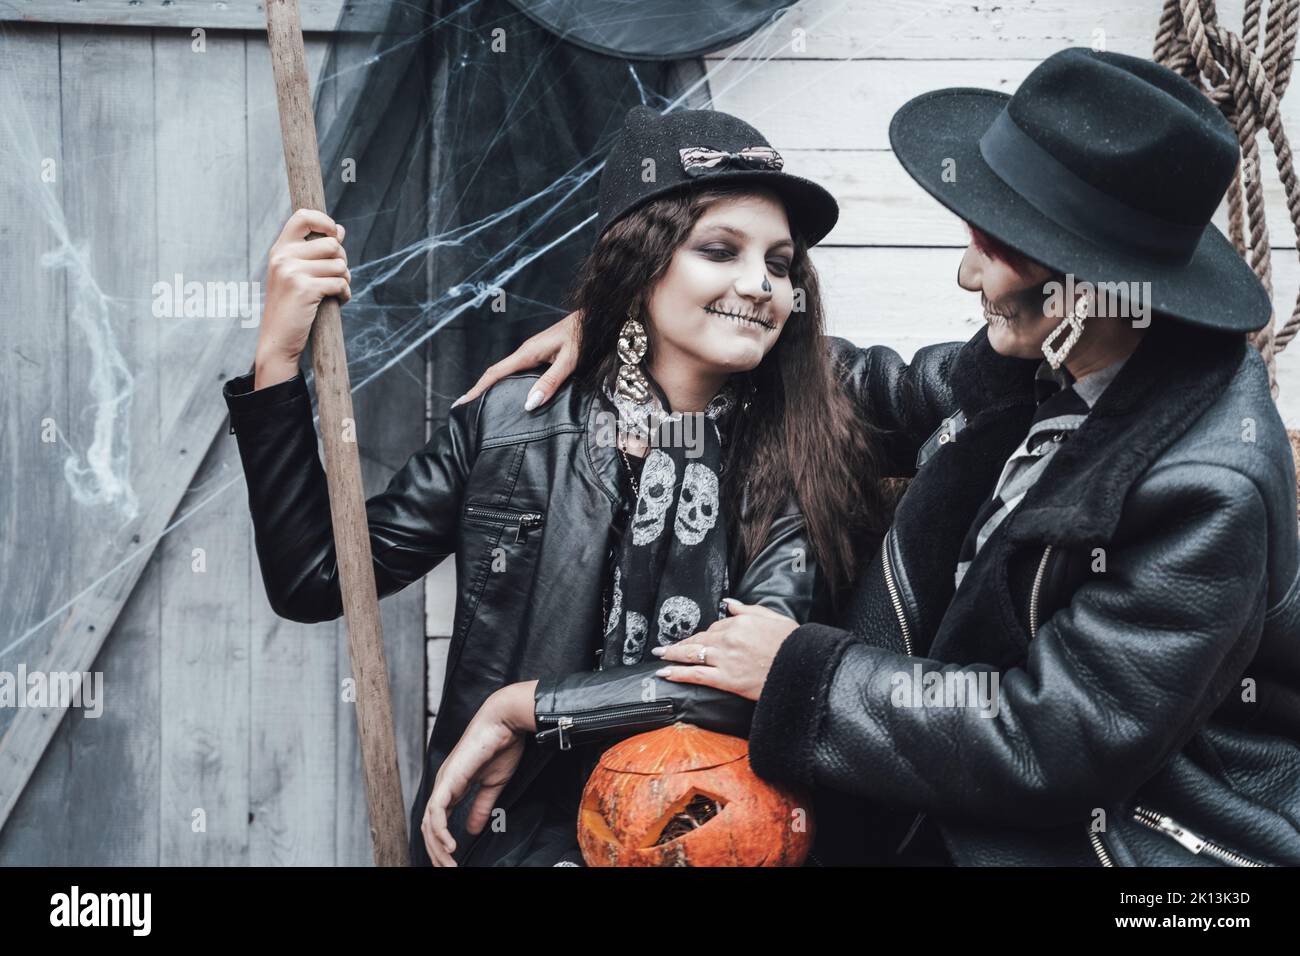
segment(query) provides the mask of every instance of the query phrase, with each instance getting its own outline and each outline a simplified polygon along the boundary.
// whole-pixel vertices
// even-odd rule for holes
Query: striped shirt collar
[[[1035,377],[1035,385],[1038,396],[1039,403],[1056,391],[1071,388],[1087,405],[1090,410],[1104,391],[1117,376],[1132,355],[1121,358],[1105,367],[1076,380],[1064,366],[1054,370],[1046,360],[1040,364]]]
[[[1127,361],[1127,357],[1076,381],[1064,367],[1054,370],[1044,361],[1036,371],[1035,386],[1039,406],[1025,439],[1008,459],[989,499],[976,515],[963,543],[955,572],[955,585],[960,586],[974,558],[1037,481],[1061,443],[1083,424],[1096,402]]]

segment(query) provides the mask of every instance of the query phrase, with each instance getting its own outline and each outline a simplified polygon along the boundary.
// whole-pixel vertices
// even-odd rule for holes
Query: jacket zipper
[[[482,508],[474,506],[465,506],[465,517],[469,520],[477,520],[491,523],[512,524],[517,522],[516,543],[521,542],[527,529],[539,527],[543,524],[544,514],[535,512],[516,512]]]
[[[1253,860],[1197,835],[1168,816],[1146,807],[1135,806],[1132,818],[1150,829],[1165,834],[1195,855],[1205,855],[1228,865],[1240,867],[1266,867],[1270,865]],[[1089,828],[1088,836],[1094,851],[1103,867],[1113,867],[1114,863],[1099,834]]]
[[[882,544],[882,562],[885,584],[894,610],[899,623],[906,654],[911,657],[913,653],[910,629],[902,603],[900,591],[896,580],[893,566],[889,554],[889,543],[894,530],[891,525]]]
[[[1039,602],[1047,565],[1053,549],[1053,545],[1047,545],[1039,562],[1031,589],[1028,613],[1029,635],[1032,642],[1038,631]],[[1114,862],[1103,841],[1099,832],[1093,830],[1090,822],[1086,827],[1086,834],[1090,845],[1101,866],[1107,868],[1114,868]]]
[[[557,738],[560,750],[571,750],[573,734],[580,731],[598,729],[628,722],[627,718],[666,716],[672,714],[674,705],[671,699],[659,702],[643,704],[622,705],[591,712],[565,715],[543,714],[536,717],[538,724],[555,723],[554,727],[536,732],[535,739],[538,743],[545,743],[553,737]]]
[[[1248,858],[1191,832],[1168,816],[1141,806],[1134,808],[1133,818],[1151,829],[1166,834],[1192,853],[1198,855],[1203,854],[1228,865],[1242,867],[1264,867],[1268,865]]]
[[[1038,629],[1039,599],[1048,561],[1053,549],[1053,545],[1047,545],[1044,551],[1036,572],[1030,595],[1029,616],[1029,628],[1031,641],[1036,635]]]
[[[1098,832],[1093,831],[1090,823],[1087,827],[1087,835],[1093,850],[1099,861],[1101,866],[1109,868],[1114,866],[1113,861],[1105,847]]]
[[[891,525],[882,544],[882,566],[886,587],[899,624],[907,656],[913,656],[910,627],[907,620],[889,551],[890,540],[895,528]],[[921,811],[914,818],[903,840],[895,851],[895,855],[901,854],[918,830],[926,815],[926,811]]]
[[[1042,587],[1048,562],[1053,549],[1053,545],[1046,545],[1038,565],[1031,590],[1028,613],[1029,634],[1031,642],[1037,634],[1039,622],[1039,604]],[[1114,862],[1103,841],[1099,832],[1093,830],[1090,822],[1086,827],[1086,834],[1091,847],[1101,866],[1107,868],[1114,868]]]

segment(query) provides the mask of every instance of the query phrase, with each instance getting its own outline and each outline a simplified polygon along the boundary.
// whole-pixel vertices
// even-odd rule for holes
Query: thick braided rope
[[[1272,294],[1272,279],[1257,133],[1263,128],[1269,135],[1297,241],[1300,247],[1300,187],[1278,104],[1289,84],[1300,18],[1300,0],[1272,0],[1263,30],[1263,49],[1259,50],[1262,0],[1246,0],[1240,36],[1219,25],[1214,0],[1165,0],[1153,48],[1154,59],[1188,78],[1213,101],[1235,127],[1242,153],[1241,170],[1228,189],[1229,237]],[[1272,323],[1250,338],[1269,363],[1270,377],[1274,376],[1273,359],[1300,330],[1300,293],[1290,317],[1282,327],[1275,330]],[[1249,227],[1249,239],[1242,221]]]
[[[1252,186],[1259,195],[1262,214],[1262,185],[1255,136],[1261,119],[1273,145],[1279,177],[1283,183],[1288,209],[1296,234],[1300,238],[1300,185],[1295,174],[1293,157],[1282,121],[1278,94],[1266,60],[1262,60],[1246,47],[1241,38],[1218,27],[1219,41],[1234,65],[1234,71],[1245,79],[1242,88],[1235,91],[1240,111],[1246,115],[1238,125],[1241,135],[1250,137],[1251,147],[1243,150],[1249,159],[1253,182],[1247,182],[1248,194]],[[1256,343],[1268,358],[1285,347],[1300,327],[1300,295],[1286,324],[1274,334],[1272,327],[1262,330],[1256,337]],[[1283,36],[1278,52],[1287,59],[1276,63],[1289,62],[1295,43],[1295,11],[1293,3],[1289,38]],[[1268,249],[1266,227],[1260,235],[1265,255]],[[1252,255],[1252,265],[1257,265],[1256,257]]]
[[[1183,27],[1180,38],[1188,49],[1195,73],[1194,81],[1222,111],[1237,131],[1242,157],[1240,171],[1234,178],[1229,190],[1229,236],[1240,254],[1245,256],[1272,298],[1271,263],[1262,191],[1259,187],[1259,160],[1254,117],[1245,73],[1240,64],[1228,56],[1221,42],[1221,34],[1212,0],[1178,0],[1176,7]],[[1250,338],[1269,364],[1271,382],[1274,375],[1272,364],[1273,349],[1270,324]],[[1258,0],[1250,0],[1252,9],[1247,9],[1244,19],[1246,32],[1258,32]],[[1248,249],[1243,235],[1241,202],[1243,173],[1246,216],[1250,229],[1250,241]]]

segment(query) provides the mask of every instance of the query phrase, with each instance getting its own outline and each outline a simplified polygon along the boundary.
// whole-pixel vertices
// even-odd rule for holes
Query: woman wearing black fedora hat
[[[687,111],[664,116],[643,106],[632,110],[600,180],[598,238],[578,277],[575,298],[584,315],[576,378],[543,408],[522,407],[537,375],[516,375],[453,410],[449,423],[366,504],[381,597],[415,581],[451,552],[457,557],[458,598],[443,693],[412,812],[411,855],[417,865],[551,865],[578,861],[575,824],[581,789],[604,741],[682,719],[745,730],[753,704],[738,695],[661,681],[651,649],[685,638],[720,618],[723,598],[740,598],[747,612],[800,622],[824,617],[836,591],[855,577],[853,536],[883,529],[885,510],[878,499],[854,494],[859,475],[875,473],[874,448],[854,422],[852,402],[836,385],[822,341],[822,307],[807,249],[830,231],[839,209],[824,188],[783,171],[781,158],[753,127],[724,113]],[[341,238],[341,229],[321,213],[298,213],[273,249],[256,369],[224,388],[246,475],[263,579],[276,613],[300,621],[330,620],[341,613],[328,502],[298,356],[321,294],[347,295],[347,265],[335,238],[301,240],[307,228]],[[629,685],[638,687],[638,707],[601,708]],[[587,687],[592,673],[618,679]]]
[[[729,619],[662,652],[666,679],[729,689],[757,700],[750,736],[751,763],[765,778],[817,786],[824,858],[907,863],[1121,865],[1300,865],[1300,580],[1294,464],[1261,358],[1244,340],[1271,317],[1267,293],[1210,220],[1238,164],[1233,131],[1206,98],[1173,72],[1138,58],[1074,49],[1055,54],[1034,70],[1013,96],[976,89],[945,89],[912,99],[893,118],[890,143],[909,174],[973,229],[957,281],[983,296],[988,324],[965,345],[930,347],[900,373],[887,351],[833,342],[866,418],[893,429],[902,452],[915,451],[914,477],[839,626]],[[556,338],[530,346],[555,356]]]

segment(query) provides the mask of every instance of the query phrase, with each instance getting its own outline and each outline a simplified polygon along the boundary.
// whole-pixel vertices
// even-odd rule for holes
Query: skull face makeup
[[[643,467],[640,490],[633,522],[632,540],[634,545],[643,545],[658,538],[664,527],[666,513],[671,503],[676,477],[676,464],[668,454],[657,448],[650,452]]]
[[[698,626],[701,614],[699,606],[690,598],[682,596],[673,596],[664,601],[659,612],[657,641],[661,645],[668,645],[691,635]]]
[[[631,610],[626,616],[626,635],[623,647],[623,664],[630,666],[640,662],[645,644],[648,631],[648,621],[644,616]]]
[[[705,465],[693,462],[686,466],[677,512],[674,531],[678,538],[686,545],[696,545],[703,541],[707,531],[713,528],[716,521],[719,503],[719,481],[717,475]]]

